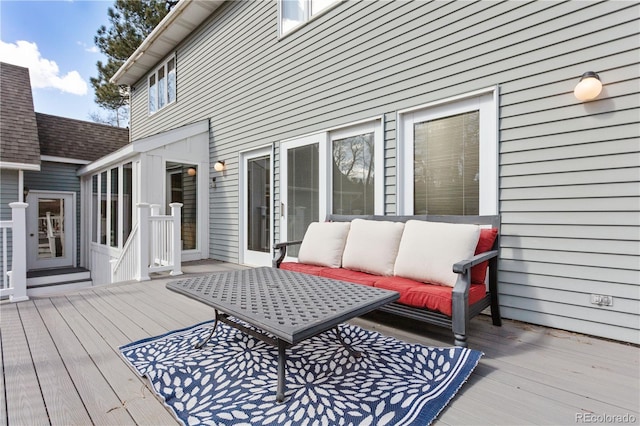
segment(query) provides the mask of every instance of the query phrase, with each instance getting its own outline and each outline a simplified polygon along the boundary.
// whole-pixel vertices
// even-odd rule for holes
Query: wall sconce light
[[[225,165],[225,161],[221,160],[218,160],[214,165],[214,169],[218,172],[222,172],[226,169]]]
[[[579,82],[576,86],[574,90],[574,94],[577,99],[581,101],[588,101],[596,98],[600,93],[602,89],[602,84],[598,75],[598,74],[592,71],[584,73],[581,77]]]
[[[26,186],[24,186],[23,191],[23,202],[26,202],[27,197],[29,193],[29,188]]]
[[[192,167],[187,170],[187,174],[190,176],[195,176],[197,172],[195,168]]]

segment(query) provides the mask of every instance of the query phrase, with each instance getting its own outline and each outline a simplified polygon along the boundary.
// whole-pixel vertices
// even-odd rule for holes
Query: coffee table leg
[[[208,337],[195,345],[194,348],[196,349],[200,349],[211,339],[215,332],[218,322],[218,320],[219,314],[217,310],[215,310],[215,320],[210,333]]]
[[[277,402],[283,402],[285,398],[285,394],[286,388],[285,384],[286,362],[286,342],[278,338],[278,379],[276,397]]]

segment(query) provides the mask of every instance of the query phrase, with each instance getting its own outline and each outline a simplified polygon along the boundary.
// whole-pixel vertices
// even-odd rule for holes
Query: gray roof
[[[40,165],[40,149],[29,74],[28,69],[14,65],[0,62],[0,161],[4,162]]]
[[[38,132],[40,143],[40,151],[42,155],[89,161],[94,161],[121,148],[129,143],[129,130],[124,128],[44,114],[36,113]]]

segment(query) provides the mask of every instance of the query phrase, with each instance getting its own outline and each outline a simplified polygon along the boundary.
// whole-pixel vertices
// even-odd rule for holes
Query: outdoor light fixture
[[[196,174],[197,173],[195,168],[191,167],[187,170],[187,174],[190,176],[195,176]]]
[[[577,99],[581,101],[588,101],[596,98],[600,93],[602,89],[602,84],[598,75],[598,74],[592,71],[584,73],[581,77],[579,82],[576,86],[574,90],[574,94]]]
[[[222,172],[226,169],[225,165],[225,161],[219,160],[214,165],[214,169],[218,172]]]
[[[23,191],[23,202],[26,202],[27,197],[29,193],[29,188],[26,186],[24,186]]]

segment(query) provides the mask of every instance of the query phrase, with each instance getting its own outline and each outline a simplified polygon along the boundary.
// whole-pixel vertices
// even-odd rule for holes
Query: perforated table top
[[[399,298],[400,293],[316,276],[268,267],[257,268],[188,278],[168,283],[167,288],[204,303],[220,311],[233,316],[272,334],[276,337],[294,344],[331,328],[347,320],[371,311]]]

